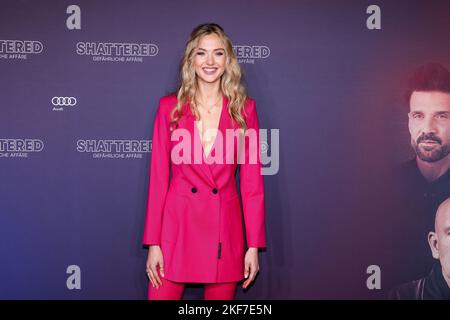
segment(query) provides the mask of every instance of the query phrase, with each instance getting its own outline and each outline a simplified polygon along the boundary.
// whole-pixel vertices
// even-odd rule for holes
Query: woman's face
[[[220,80],[220,78],[225,71],[226,59],[225,49],[223,44],[217,34],[212,34],[206,35],[200,38],[198,45],[194,53],[194,66],[197,77],[197,81],[200,81],[208,83],[213,83]]]

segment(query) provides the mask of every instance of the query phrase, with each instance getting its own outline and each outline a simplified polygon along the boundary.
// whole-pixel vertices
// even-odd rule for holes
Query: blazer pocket
[[[223,199],[225,206],[228,209],[226,210],[231,210],[231,211],[239,214],[242,212],[241,207],[241,203],[240,198],[238,193],[230,195],[228,197]]]
[[[239,198],[239,194],[236,192],[235,193],[233,192],[234,193],[225,194],[223,198],[224,202],[225,200],[226,202],[236,200],[234,199]]]
[[[161,240],[171,243],[176,243],[178,237],[180,220],[178,215],[178,211],[179,212],[186,209],[185,199],[182,197],[177,197],[177,195],[173,193],[169,193],[167,197],[165,205],[162,223]]]

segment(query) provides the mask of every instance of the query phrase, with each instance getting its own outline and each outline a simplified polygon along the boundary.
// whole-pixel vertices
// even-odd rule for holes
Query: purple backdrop
[[[380,241],[375,230],[383,227],[383,220],[376,218],[377,212],[366,200],[375,191],[370,183],[388,167],[410,155],[406,118],[401,105],[403,79],[410,69],[429,60],[449,63],[450,4],[446,1],[376,1],[381,9],[382,30],[368,30],[366,25],[368,1],[123,1],[0,1],[0,299],[145,299],[147,287],[145,268],[146,251],[141,244],[147,195],[152,125],[159,97],[176,88],[179,61],[190,31],[200,23],[211,21],[221,24],[236,46],[253,46],[252,52],[239,50],[249,94],[256,100],[262,129],[279,129],[279,172],[265,177],[268,247],[261,255],[261,271],[249,292],[238,290],[237,297],[243,299],[382,298],[386,289],[368,291],[366,267],[372,264],[383,265],[383,261],[376,261],[373,243]],[[72,265],[80,266],[81,289],[68,290],[66,269]],[[184,294],[187,299],[199,299],[202,289],[191,285]],[[101,51],[109,42],[124,51],[110,56]],[[140,44],[138,53],[128,55],[129,43]],[[28,144],[25,150],[18,149],[23,141]]]

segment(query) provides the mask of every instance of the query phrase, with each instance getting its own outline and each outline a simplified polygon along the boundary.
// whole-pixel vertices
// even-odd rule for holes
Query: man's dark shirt
[[[392,176],[391,182],[387,187],[386,203],[384,209],[387,211],[380,215],[386,219],[386,228],[381,236],[385,237],[383,250],[384,256],[382,263],[382,270],[386,279],[387,289],[412,280],[420,278],[430,270],[434,262],[428,243],[428,233],[434,230],[435,213],[439,205],[450,196],[450,170],[434,181],[428,182],[421,173],[417,165],[416,158],[401,165]]]
[[[440,263],[435,263],[430,273],[424,278],[403,284],[395,288],[390,294],[390,299],[401,300],[450,300],[450,289],[442,273],[442,269]]]
[[[415,199],[410,202],[421,206],[419,208],[425,215],[428,220],[428,225],[434,227],[434,216],[439,205],[450,196],[450,170],[432,182],[428,182],[423,176],[418,167],[416,159],[411,160],[406,162],[400,166],[399,178],[402,180],[400,182],[403,186],[405,188],[403,192],[406,199]]]

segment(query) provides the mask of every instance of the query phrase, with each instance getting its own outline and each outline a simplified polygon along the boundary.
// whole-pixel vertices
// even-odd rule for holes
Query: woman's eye
[[[221,52],[218,52],[216,54],[219,56],[221,56],[225,53]]]
[[[197,55],[204,55],[204,52],[197,52]]]

